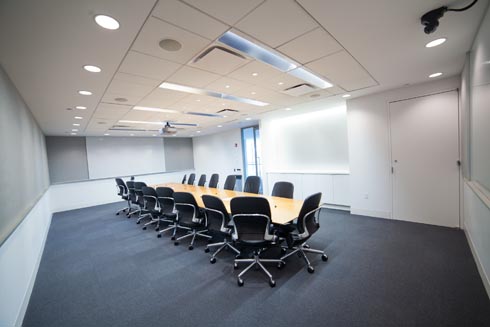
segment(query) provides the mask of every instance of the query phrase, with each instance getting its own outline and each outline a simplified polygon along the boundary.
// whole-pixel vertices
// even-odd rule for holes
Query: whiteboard
[[[261,126],[261,136],[265,138],[264,151],[263,155],[267,157],[269,171],[314,172],[322,172],[349,171],[347,132],[347,119],[345,106],[338,107],[281,118],[274,118]]]
[[[86,141],[89,178],[92,179],[145,174],[162,172],[166,172],[165,161],[163,138],[155,138],[103,137],[87,137]]]

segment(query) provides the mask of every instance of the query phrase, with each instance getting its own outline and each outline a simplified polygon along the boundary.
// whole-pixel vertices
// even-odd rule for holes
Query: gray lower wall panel
[[[89,177],[88,171],[86,143],[85,137],[73,137],[51,136],[46,136],[46,142],[49,172],[51,184],[74,181],[87,180]]]

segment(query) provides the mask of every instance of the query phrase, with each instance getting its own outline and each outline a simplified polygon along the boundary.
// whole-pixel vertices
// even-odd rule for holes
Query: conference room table
[[[229,213],[231,212],[230,207],[230,202],[233,197],[244,196],[256,196],[266,198],[269,202],[271,209],[271,219],[274,224],[285,224],[290,222],[297,217],[303,204],[302,200],[289,199],[244,192],[197,186],[177,183],[165,183],[161,184],[152,185],[152,187],[170,187],[176,192],[188,192],[193,194],[199,207],[205,208],[201,196],[204,195],[212,195],[220,198],[224,204]]]

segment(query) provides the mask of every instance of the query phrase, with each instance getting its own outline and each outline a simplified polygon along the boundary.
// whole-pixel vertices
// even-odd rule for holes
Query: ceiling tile
[[[181,84],[183,85],[201,88],[220,78],[221,76],[213,73],[187,66],[184,66],[171,76],[167,81],[171,83]]]
[[[112,93],[106,92],[103,97],[100,103],[117,104],[131,105],[135,105],[144,97],[142,96],[128,96],[127,94],[117,93]],[[126,101],[120,101],[121,97],[122,98],[126,99]]]
[[[274,48],[279,46],[319,26],[294,0],[268,0],[257,8],[234,26],[244,32],[251,35],[258,40]]]
[[[157,79],[147,78],[141,76],[135,75],[119,72],[118,71],[114,77],[114,80],[118,80],[123,81],[130,83],[138,84],[143,85],[154,86],[158,85],[161,81],[161,79]]]
[[[255,60],[239,68],[228,75],[230,77],[234,78],[238,80],[244,81],[250,84],[260,84],[267,83],[267,81],[281,74],[281,71],[267,64]],[[252,75],[256,73],[256,76]]]
[[[232,54],[235,52],[234,50],[230,53],[227,48],[220,45],[214,45],[205,50],[205,55],[200,58],[196,61],[188,64],[204,70],[222,75],[226,75],[249,62],[249,60],[239,55]]]
[[[269,89],[271,89],[277,91],[281,91],[287,88],[300,84],[305,83],[305,81],[304,81],[286,73],[282,73],[280,74],[275,76],[264,81],[265,82],[260,84]]]
[[[341,51],[317,60],[306,65],[315,72],[324,76],[331,81],[346,90],[351,91],[377,85],[377,83],[357,61],[345,51]]]
[[[188,96],[187,93],[170,90],[165,89],[157,88],[137,104],[140,106],[152,107],[163,108],[163,109],[167,108],[176,102]]]
[[[140,52],[164,59],[184,64],[188,62],[206,47],[210,42],[209,40],[158,19],[154,17],[150,17],[145,24],[133,45],[132,49]],[[159,42],[164,39],[172,39],[180,42],[182,46],[180,50],[176,51],[168,51],[163,49],[159,46]]]
[[[227,25],[222,23],[199,11],[177,0],[167,0],[159,2],[153,11],[152,15],[199,35],[208,39],[213,40],[225,32],[230,27]]]
[[[304,64],[317,59],[341,50],[343,49],[341,45],[328,33],[322,28],[320,27],[303,35],[277,48],[281,52],[287,56],[303,64]]]
[[[252,10],[261,3],[264,1],[262,0],[249,0],[245,1],[241,0],[229,0],[225,1],[221,0],[209,0],[205,1],[199,0],[184,0],[184,1],[218,19],[228,24],[233,25],[244,16]]]
[[[119,69],[120,72],[137,75],[144,77],[156,79],[162,81],[166,79],[173,73],[182,65],[147,55],[133,51],[129,51],[125,59],[121,65]]]
[[[106,92],[114,94],[123,94],[129,96],[138,96],[142,97],[146,95],[152,91],[159,83],[158,81],[153,85],[145,85],[134,83],[128,81],[115,78],[110,84]]]
[[[233,95],[234,93],[243,88],[251,86],[251,84],[227,77],[223,77],[207,85],[206,86],[205,88],[212,91],[220,92]]]

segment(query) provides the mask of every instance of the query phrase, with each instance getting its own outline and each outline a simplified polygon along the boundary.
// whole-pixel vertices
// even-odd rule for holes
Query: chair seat
[[[177,216],[177,214],[175,213],[164,213],[163,216],[168,218],[175,219]]]
[[[121,199],[128,200],[128,196],[125,195],[121,197],[123,198]]]

